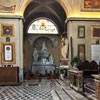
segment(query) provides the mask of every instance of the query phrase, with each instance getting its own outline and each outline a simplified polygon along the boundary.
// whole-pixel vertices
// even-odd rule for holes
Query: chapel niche
[[[38,71],[39,73],[44,74],[45,74],[45,72],[46,70],[49,74],[49,72],[54,70],[54,68],[50,66],[54,64],[54,59],[53,48],[53,44],[51,40],[47,37],[40,37],[36,39],[33,44],[33,48],[32,63],[33,73]]]

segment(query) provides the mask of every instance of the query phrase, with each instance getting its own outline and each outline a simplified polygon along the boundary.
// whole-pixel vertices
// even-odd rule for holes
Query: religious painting
[[[0,13],[14,13],[15,11],[16,5],[8,6],[0,5]]]
[[[78,38],[85,38],[85,26],[78,26]]]
[[[10,37],[6,37],[6,42],[10,42]]]
[[[93,26],[91,27],[92,31],[92,36],[90,37],[95,38],[97,38],[95,39],[100,38],[100,26]]]
[[[7,36],[11,37],[14,37],[15,35],[14,24],[1,24],[1,36],[4,37],[9,37]]]
[[[15,52],[15,42],[3,42],[1,43],[2,53],[2,60],[1,58],[2,62],[1,60],[2,64],[14,64],[15,62],[16,55]]]
[[[95,10],[99,10],[100,8],[100,0],[82,0],[82,9],[85,10],[92,10],[90,11]]]
[[[78,55],[80,59],[82,62],[85,61],[85,44],[78,44]]]

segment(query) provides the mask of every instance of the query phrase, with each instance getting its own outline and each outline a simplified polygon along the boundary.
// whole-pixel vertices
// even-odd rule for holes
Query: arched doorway
[[[45,37],[49,38],[52,42],[54,47],[53,46],[55,61],[56,61],[55,64],[57,66],[59,66],[60,56],[60,38],[61,40],[60,36],[62,35],[66,36],[66,34],[65,34],[67,30],[66,31],[66,26],[65,22],[66,18],[66,14],[64,10],[60,4],[55,0],[51,0],[51,1],[44,0],[44,4],[43,2],[42,4],[43,1],[39,0],[35,0],[33,1],[27,6],[25,11],[24,14],[25,21],[24,24],[24,68],[31,70],[30,66],[32,65],[32,58],[33,50],[34,50],[33,46],[30,45],[33,45],[35,40],[36,40],[40,37],[41,38]],[[30,34],[30,32],[28,32],[29,26],[33,23],[31,22],[35,22],[36,19],[40,19],[38,18],[42,18],[49,19],[52,23],[53,21],[56,25],[58,30],[59,30],[57,34],[51,34],[54,32],[51,32],[47,34],[46,33],[46,32],[41,31],[40,33],[36,32],[34,33],[36,34]],[[33,24],[31,29],[35,27],[34,26]],[[48,40],[47,38],[46,42],[47,44],[47,40]],[[29,56],[30,54],[31,56]],[[42,43],[41,44],[42,46]],[[31,52],[28,52],[29,51]]]

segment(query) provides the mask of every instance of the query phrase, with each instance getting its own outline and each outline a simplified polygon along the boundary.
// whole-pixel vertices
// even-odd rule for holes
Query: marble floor
[[[54,80],[50,80],[42,79],[41,81],[35,80],[31,80],[25,81],[21,84],[17,86],[0,86],[0,100],[89,100],[80,94],[76,92],[72,89],[70,88],[68,84],[69,84],[69,82],[65,80],[66,82],[63,81],[58,79]]]

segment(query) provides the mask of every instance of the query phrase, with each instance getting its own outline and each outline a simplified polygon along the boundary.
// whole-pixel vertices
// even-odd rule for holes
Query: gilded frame
[[[85,26],[81,26],[83,25],[79,26],[78,27],[78,38],[85,38]]]
[[[97,26],[92,26],[91,29],[91,38],[98,39],[100,39],[100,25],[95,25]]]
[[[81,61],[85,61],[85,44],[78,44],[78,55]]]
[[[1,54],[2,60],[1,58],[1,63],[5,65],[6,64],[15,64],[16,62],[16,55],[15,46],[15,42],[1,42],[1,50],[2,48],[1,52],[2,50]]]
[[[15,37],[15,28],[14,24],[1,24],[1,37]]]

